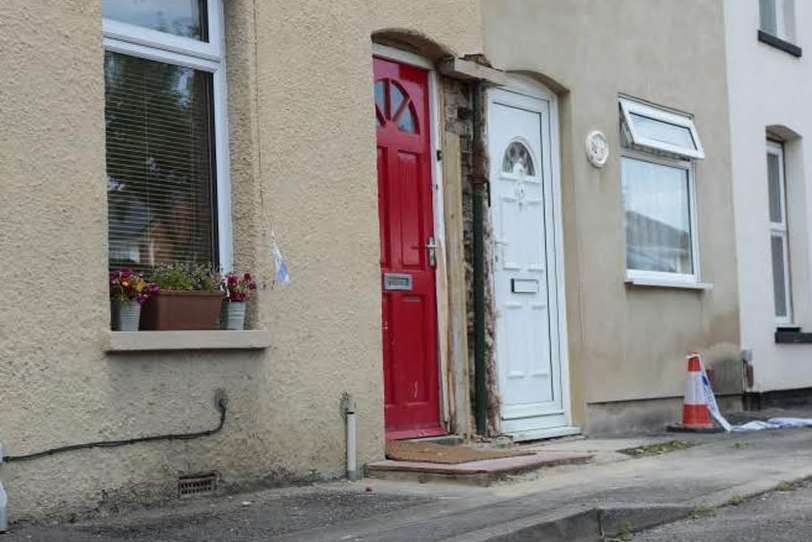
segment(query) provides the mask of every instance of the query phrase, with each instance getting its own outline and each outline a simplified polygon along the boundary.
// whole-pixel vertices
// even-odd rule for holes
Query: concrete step
[[[555,466],[587,463],[593,458],[592,454],[587,454],[564,452],[540,452],[535,454],[484,460],[457,464],[447,464],[423,462],[384,460],[366,465],[366,476],[373,478],[425,482],[433,481],[454,482],[486,486],[510,476]]]

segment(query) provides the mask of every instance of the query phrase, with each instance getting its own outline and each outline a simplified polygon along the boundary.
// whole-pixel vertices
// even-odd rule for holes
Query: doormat
[[[521,456],[535,455],[534,452],[500,450],[477,448],[461,445],[449,446],[426,442],[404,441],[391,441],[386,443],[386,458],[392,460],[399,461],[422,462],[444,464],[459,464],[492,459],[498,459]]]

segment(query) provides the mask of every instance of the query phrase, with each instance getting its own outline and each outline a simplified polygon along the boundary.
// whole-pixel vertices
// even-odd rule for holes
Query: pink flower
[[[250,273],[246,272],[243,277],[243,280],[250,283],[252,281],[252,277]]]

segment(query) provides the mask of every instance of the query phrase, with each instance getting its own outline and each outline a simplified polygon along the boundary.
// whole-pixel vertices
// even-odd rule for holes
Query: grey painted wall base
[[[659,432],[665,431],[666,427],[680,421],[683,403],[683,397],[639,400],[604,403],[592,403],[587,405],[587,417],[584,429],[586,434],[593,435]],[[743,410],[742,395],[732,395],[730,396],[716,396],[722,413],[739,412]]]
[[[760,410],[768,408],[780,408],[803,407],[812,405],[812,388],[802,388],[804,389],[780,390],[768,392],[754,392],[746,393],[743,397],[744,408],[747,410]]]

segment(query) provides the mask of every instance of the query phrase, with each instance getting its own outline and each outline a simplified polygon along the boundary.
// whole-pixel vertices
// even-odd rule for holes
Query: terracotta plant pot
[[[223,292],[189,291],[161,290],[160,294],[149,299],[142,309],[141,330],[150,330],[167,331],[174,330],[215,330],[220,328],[219,321],[221,307],[224,297]]]

